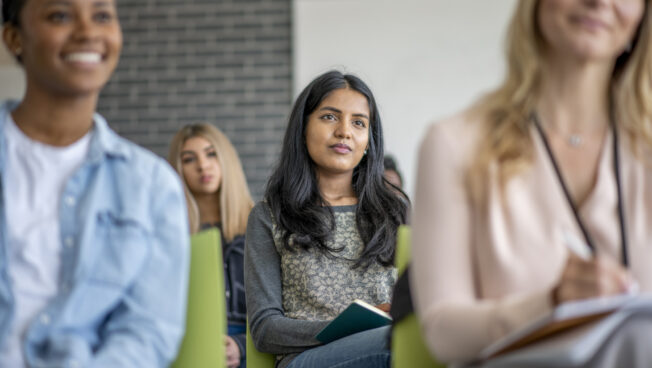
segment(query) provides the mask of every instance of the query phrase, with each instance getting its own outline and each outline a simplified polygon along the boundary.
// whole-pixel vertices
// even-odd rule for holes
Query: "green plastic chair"
[[[430,353],[423,340],[421,328],[415,314],[412,313],[393,326],[392,333],[392,367],[397,368],[445,368],[445,365],[436,361]],[[398,228],[395,262],[399,275],[404,272],[411,258],[411,230],[409,226],[403,225]]]
[[[222,254],[219,230],[211,229],[193,235],[191,239],[191,259],[185,335],[182,342],[178,356],[171,367],[176,368],[195,368],[199,367],[226,368],[226,359],[224,337],[227,325],[226,316],[225,291],[222,261]]]
[[[246,342],[246,362],[247,368],[275,368],[275,356],[271,354],[259,352],[256,348],[250,333],[249,326],[247,321]]]

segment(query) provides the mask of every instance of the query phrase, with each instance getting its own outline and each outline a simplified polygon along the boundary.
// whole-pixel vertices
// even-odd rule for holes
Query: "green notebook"
[[[330,323],[316,335],[316,339],[323,343],[327,343],[355,333],[391,324],[392,320],[389,314],[361,300],[355,300]]]

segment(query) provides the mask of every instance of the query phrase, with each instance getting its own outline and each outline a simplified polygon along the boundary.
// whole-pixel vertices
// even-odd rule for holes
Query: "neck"
[[[550,58],[548,63],[544,64],[541,94],[537,109],[546,126],[561,134],[573,134],[590,133],[604,129],[609,124],[609,100],[611,80],[613,65],[608,63],[594,63],[582,62],[559,57],[561,58]]]
[[[343,174],[336,174],[322,173],[318,172],[317,175],[318,184],[320,192],[325,201],[331,206],[350,205],[357,203],[357,197],[353,191],[352,180],[352,172]]]
[[[221,215],[219,199],[219,191],[212,194],[193,194],[198,207],[199,213],[200,223],[216,223],[221,221]]]
[[[28,85],[24,99],[11,114],[17,126],[30,138],[54,146],[66,146],[75,142],[89,132],[93,125],[93,117],[99,94],[91,94],[80,97],[60,96],[45,93]]]

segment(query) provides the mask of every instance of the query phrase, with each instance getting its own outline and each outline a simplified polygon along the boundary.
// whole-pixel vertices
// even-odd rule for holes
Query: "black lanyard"
[[[532,115],[532,119],[541,137],[560,184],[577,223],[582,232],[587,244],[595,254],[596,249],[593,241],[579,214],[578,210],[571,197],[556,160],[548,141],[539,121],[538,115],[534,112]],[[612,117],[611,129],[613,133],[614,171],[616,183],[617,195],[618,200],[617,204],[618,208],[618,213],[621,237],[622,263],[626,268],[629,265],[628,258],[627,238],[625,228],[625,220],[623,204],[619,159],[619,144],[617,128]]]

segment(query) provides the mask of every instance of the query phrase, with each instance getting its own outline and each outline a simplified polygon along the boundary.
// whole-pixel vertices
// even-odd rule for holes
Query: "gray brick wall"
[[[260,199],[269,172],[277,157],[291,101],[291,0],[125,0],[118,3],[124,37],[123,53],[116,72],[100,97],[99,110],[119,134],[165,157],[173,134],[184,124],[202,121],[213,123],[231,139],[241,158],[252,193],[256,199]]]

